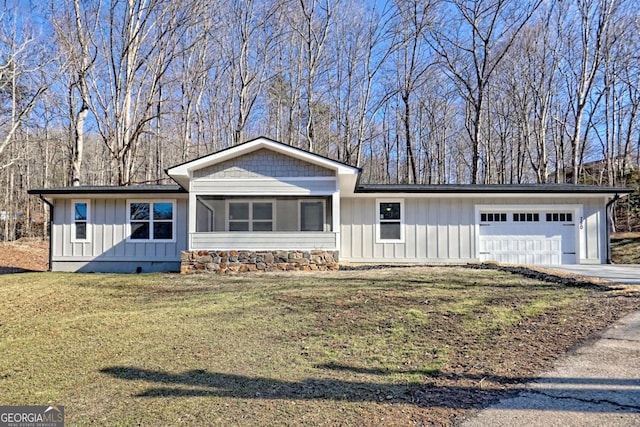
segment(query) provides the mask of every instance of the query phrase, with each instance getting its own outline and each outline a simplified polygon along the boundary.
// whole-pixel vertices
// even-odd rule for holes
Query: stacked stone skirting
[[[186,274],[202,272],[208,272],[222,274],[250,272],[277,271],[331,271],[339,269],[338,260],[338,251],[313,250],[309,251],[242,251],[232,250],[224,251],[210,250],[208,251],[182,251],[181,256],[181,273]]]

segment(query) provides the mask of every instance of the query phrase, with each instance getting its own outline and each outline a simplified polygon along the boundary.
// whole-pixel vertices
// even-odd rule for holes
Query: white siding
[[[191,183],[191,187],[190,191],[199,195],[231,195],[235,196],[268,195],[284,195],[288,196],[309,195],[329,195],[336,191],[336,182],[335,178],[320,177],[313,179],[308,178],[274,179],[245,179],[241,178],[235,179],[220,179],[216,180],[206,179],[194,179]]]
[[[56,199],[54,206],[54,220],[52,228],[53,239],[52,252],[52,261],[180,261],[180,251],[186,250],[187,230],[187,200],[183,199],[176,200],[175,227],[176,236],[175,242],[155,242],[135,243],[126,241],[126,218],[127,214],[126,199],[90,199],[90,215],[89,241],[80,243],[71,241],[72,207],[72,199]],[[157,197],[152,200],[162,200]]]
[[[493,197],[489,198],[475,197],[404,197],[405,215],[405,243],[376,243],[376,200],[378,196],[341,199],[341,234],[340,259],[345,261],[360,262],[461,262],[478,261],[476,250],[476,230],[475,205],[538,205],[569,204],[582,205],[584,218],[583,227],[580,231],[581,252],[580,263],[602,263],[606,261],[605,223],[603,224],[605,203],[603,198],[546,198],[542,197],[512,198]]]
[[[191,244],[190,246],[192,250],[228,250],[228,249],[257,251],[262,250],[336,250],[336,233],[330,232],[221,232],[214,232],[212,233],[195,233],[191,234]]]

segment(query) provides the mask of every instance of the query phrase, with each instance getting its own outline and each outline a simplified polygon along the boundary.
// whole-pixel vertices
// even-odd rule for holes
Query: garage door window
[[[507,214],[505,213],[481,213],[481,222],[506,222],[507,220]]]
[[[571,222],[573,221],[573,217],[572,213],[547,213],[546,216],[546,221],[549,222]]]
[[[513,221],[516,222],[539,222],[539,213],[514,213],[513,216]]]

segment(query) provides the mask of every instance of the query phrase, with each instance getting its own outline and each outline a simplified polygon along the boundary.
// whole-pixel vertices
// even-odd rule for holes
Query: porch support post
[[[341,225],[340,216],[340,198],[339,185],[336,179],[336,191],[332,195],[332,231],[334,232],[336,241],[335,246],[335,250],[339,251],[341,246],[340,231],[340,223]]]
[[[194,192],[190,189],[189,193],[188,214],[188,242],[187,247],[188,245],[188,250],[192,250],[192,236],[196,231],[196,196]]]

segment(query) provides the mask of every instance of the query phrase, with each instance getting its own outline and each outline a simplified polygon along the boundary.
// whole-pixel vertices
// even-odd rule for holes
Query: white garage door
[[[575,212],[568,212],[529,210],[507,211],[483,209],[479,214],[479,257],[481,261],[494,261],[502,263],[519,264],[543,265],[576,264],[576,235]]]

